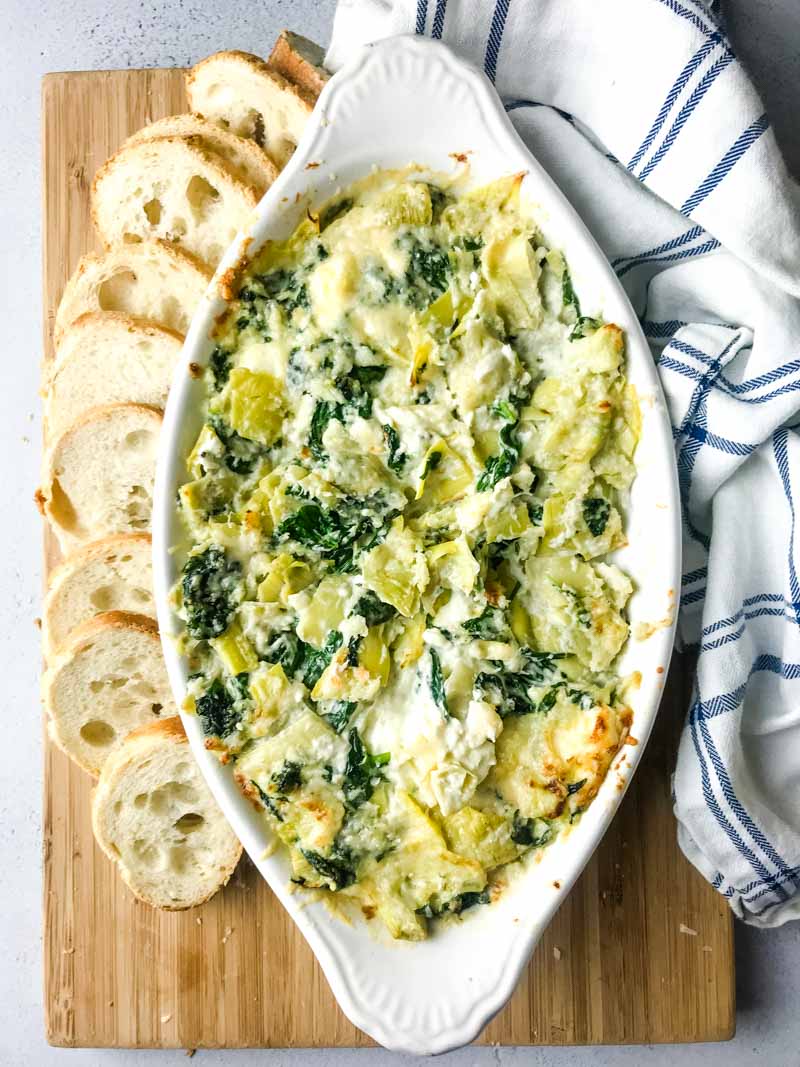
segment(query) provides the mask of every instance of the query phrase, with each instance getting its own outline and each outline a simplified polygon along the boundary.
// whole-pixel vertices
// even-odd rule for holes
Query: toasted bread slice
[[[43,512],[52,525],[63,551],[67,552],[81,544],[112,534],[148,530],[150,523],[158,437],[162,419],[161,412],[154,408],[136,404],[113,404],[90,409],[57,438],[45,458],[43,484],[38,495]]]
[[[92,824],[96,840],[108,857],[117,864],[121,877],[139,899],[152,906],[174,911],[202,904],[227,883],[241,855],[241,847],[210,792],[193,757],[178,716],[137,728],[106,760],[92,799]]]
[[[284,29],[279,36],[268,59],[268,66],[272,69],[316,99],[331,76],[323,66],[324,50],[311,40],[288,30]]]
[[[53,440],[89,408],[110,403],[133,402],[162,408],[165,404],[175,366],[181,351],[183,336],[177,332],[118,313],[104,312],[88,312],[80,317],[66,329],[58,346],[45,395],[45,426],[47,437]]]
[[[166,137],[197,137],[204,148],[220,157],[240,181],[251,187],[260,199],[276,178],[279,171],[277,166],[264,150],[252,140],[237,135],[197,114],[181,114],[160,119],[142,128],[124,142],[124,147]]]
[[[239,230],[245,227],[259,199],[254,190],[240,181],[216,154],[204,148],[199,138],[164,137],[123,147],[98,170],[92,186],[92,217],[99,236],[108,248],[118,243],[154,239],[166,240],[195,256],[213,269]]]
[[[186,87],[190,108],[239,135],[253,139],[266,150],[279,166],[283,166],[296,147],[314,105],[314,98],[303,89],[293,84],[257,56],[237,51],[216,53],[197,64],[186,74]]]
[[[76,628],[43,677],[43,694],[50,735],[54,742],[81,767],[96,776],[108,756],[131,730],[174,710],[156,622],[145,615],[112,611],[99,615]]]
[[[104,254],[89,253],[83,257],[66,286],[57,311],[55,323],[55,343],[59,344],[67,326],[86,312],[103,311],[119,312],[155,323],[185,335],[194,310],[210,281],[212,273],[209,268],[172,245],[157,240],[140,243],[122,245]]]
[[[86,545],[69,556],[51,573],[42,614],[42,630],[45,655],[50,660],[62,649],[72,631],[81,624],[105,611],[123,611],[155,616],[155,608],[152,587],[151,537],[146,532],[110,536]]]

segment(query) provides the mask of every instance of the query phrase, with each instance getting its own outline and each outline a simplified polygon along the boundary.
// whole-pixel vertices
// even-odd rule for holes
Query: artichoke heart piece
[[[345,578],[330,576],[322,579],[309,599],[307,595],[297,600],[304,600],[303,604],[297,604],[298,618],[297,633],[300,638],[318,648],[322,648],[329,633],[338,629],[347,612],[347,605],[351,595],[350,584]]]
[[[258,658],[251,644],[243,632],[238,622],[234,621],[230,624],[225,632],[216,638],[211,638],[209,642],[229,673],[233,676],[253,670],[258,666]]]
[[[564,556],[537,556],[529,559],[527,566],[530,602],[538,608],[530,614],[537,647],[556,652],[573,654],[592,671],[605,670],[611,665],[628,636],[629,628],[622,612],[633,590],[630,581],[618,568],[611,565],[593,564]]]
[[[223,396],[223,403],[231,426],[241,436],[268,446],[272,444],[281,431],[283,417],[283,401],[281,385],[277,378],[267,372],[254,372],[240,366],[231,371],[227,387]]]
[[[418,913],[422,908],[430,908],[435,914],[462,894],[481,892],[486,884],[486,873],[479,863],[450,851],[440,830],[408,794],[400,794],[399,798],[404,810],[405,832],[398,848],[379,861],[361,884],[361,896],[371,901],[393,937],[419,941],[426,936],[426,922]]]
[[[255,703],[257,714],[272,719],[279,716],[288,700],[291,684],[287,678],[283,668],[280,664],[263,665],[252,671],[249,681],[250,694]]]
[[[449,848],[460,855],[478,863],[488,871],[517,859],[523,850],[511,839],[511,826],[508,820],[494,812],[478,810],[470,806],[466,806],[447,816],[443,821],[444,832]]]
[[[440,543],[427,550],[426,555],[430,571],[439,583],[465,593],[471,592],[481,568],[470,549],[465,536],[461,535],[457,540]]]
[[[387,226],[396,227],[404,225],[414,225],[429,226],[432,220],[432,207],[430,193],[427,185],[422,182],[406,182],[394,186],[379,196],[375,203],[377,217]]]
[[[258,586],[258,599],[263,602],[271,603],[279,602],[286,607],[288,596],[301,591],[311,584],[314,579],[310,567],[304,562],[296,559],[288,553],[281,553],[270,563],[267,573]]]
[[[492,242],[485,248],[482,260],[485,273],[498,310],[504,321],[508,330],[512,332],[534,328],[540,324],[542,317],[542,303],[538,285],[538,280],[541,270],[527,236],[513,235]]]
[[[311,696],[313,700],[340,700],[355,701],[370,700],[374,698],[381,684],[381,677],[371,674],[367,667],[359,663],[355,666],[348,664],[348,649],[344,646],[333,656],[312,689]]]
[[[394,520],[385,540],[364,556],[362,571],[366,585],[376,593],[380,599],[396,608],[399,613],[410,619],[419,609],[420,594],[428,582],[428,570],[420,539],[409,529],[404,526],[401,516]]]
[[[472,483],[474,475],[468,463],[442,439],[430,446],[425,454],[415,495],[415,500],[425,499],[429,504],[444,504],[461,496]]]

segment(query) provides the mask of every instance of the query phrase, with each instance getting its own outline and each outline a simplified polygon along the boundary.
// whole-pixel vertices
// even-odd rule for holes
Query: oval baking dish
[[[403,36],[366,48],[326,86],[295,155],[257,208],[250,230],[237,238],[220,265],[216,278],[256,253],[266,240],[286,238],[307,211],[375,168],[394,170],[415,162],[430,171],[452,173],[469,166],[469,184],[479,185],[513,172],[526,172],[521,191],[535,206],[535,220],[549,246],[563,251],[585,306],[621,326],[627,336],[627,376],[638,392],[643,423],[628,514],[629,543],[614,556],[636,586],[628,609],[632,635],[619,664],[620,674],[639,672],[642,683],[631,696],[633,743],[618,753],[596,799],[568,835],[543,850],[495,903],[436,930],[428,940],[405,945],[375,934],[365,923],[347,924],[332,917],[322,903],[291,893],[289,863],[282,851],[266,856],[271,838],[263,819],[239,790],[230,773],[205,747],[201,726],[194,716],[183,716],[193,751],[222,809],[256,865],[310,943],[343,1010],[353,1022],[387,1048],[416,1053],[440,1053],[471,1041],[507,1000],[539,937],[598,843],[615,812],[642,753],[657,710],[672,646],[680,560],[679,504],[669,421],[650,352],[628,301],[608,263],[569,204],[520,141],[489,82],[439,43]],[[187,670],[172,641],[180,627],[170,608],[169,594],[180,573],[175,551],[184,538],[175,504],[176,490],[187,478],[184,462],[200,426],[203,385],[189,373],[189,364],[205,365],[213,347],[210,333],[225,304],[215,280],[194,316],[166,408],[157,473],[153,528],[155,587],[164,652],[176,701],[183,702]]]

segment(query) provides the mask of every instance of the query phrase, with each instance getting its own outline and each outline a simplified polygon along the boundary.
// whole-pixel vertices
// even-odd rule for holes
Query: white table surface
[[[222,0],[0,0],[0,144],[5,145],[0,181],[0,278],[7,305],[3,310],[6,339],[0,367],[0,425],[4,428],[0,476],[8,509],[0,527],[0,639],[5,728],[10,754],[0,762],[0,1049],[1,1067],[125,1067],[146,1062],[156,1067],[187,1063],[184,1053],[49,1049],[44,1040],[41,987],[41,896],[40,857],[41,733],[37,691],[40,664],[34,627],[41,581],[39,520],[31,500],[39,465],[40,413],[37,393],[41,353],[39,77],[50,70],[187,65],[222,47],[267,52],[278,30],[287,24],[324,44],[328,40],[335,0],[264,0],[232,4]],[[537,1067],[583,1064],[717,1067],[789,1067],[800,1064],[800,923],[761,933],[737,924],[738,1034],[733,1042],[722,1045],[560,1049],[468,1049],[449,1055],[439,1062],[466,1067],[494,1064]],[[796,120],[800,98],[800,1],[794,0],[727,0],[724,4],[734,42],[753,73],[794,173],[800,175],[800,139]],[[412,1063],[415,1059],[377,1051],[200,1051],[193,1062],[205,1066],[337,1067]]]

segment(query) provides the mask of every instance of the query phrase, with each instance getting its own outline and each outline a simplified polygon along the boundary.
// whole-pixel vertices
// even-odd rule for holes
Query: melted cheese
[[[217,750],[234,760],[236,776],[289,851],[295,882],[355,897],[398,937],[421,938],[430,917],[481,902],[492,871],[542,847],[581,813],[597,791],[631,720],[613,666],[627,638],[628,578],[603,558],[624,540],[623,511],[639,424],[635,398],[623,379],[624,339],[618,328],[582,318],[560,254],[544,247],[512,177],[469,193],[389,172],[366,179],[256,258],[219,329],[208,381],[205,428],[187,460],[193,480],[180,490],[181,508],[195,558],[174,598],[188,629],[182,642],[194,672],[189,698]]]

